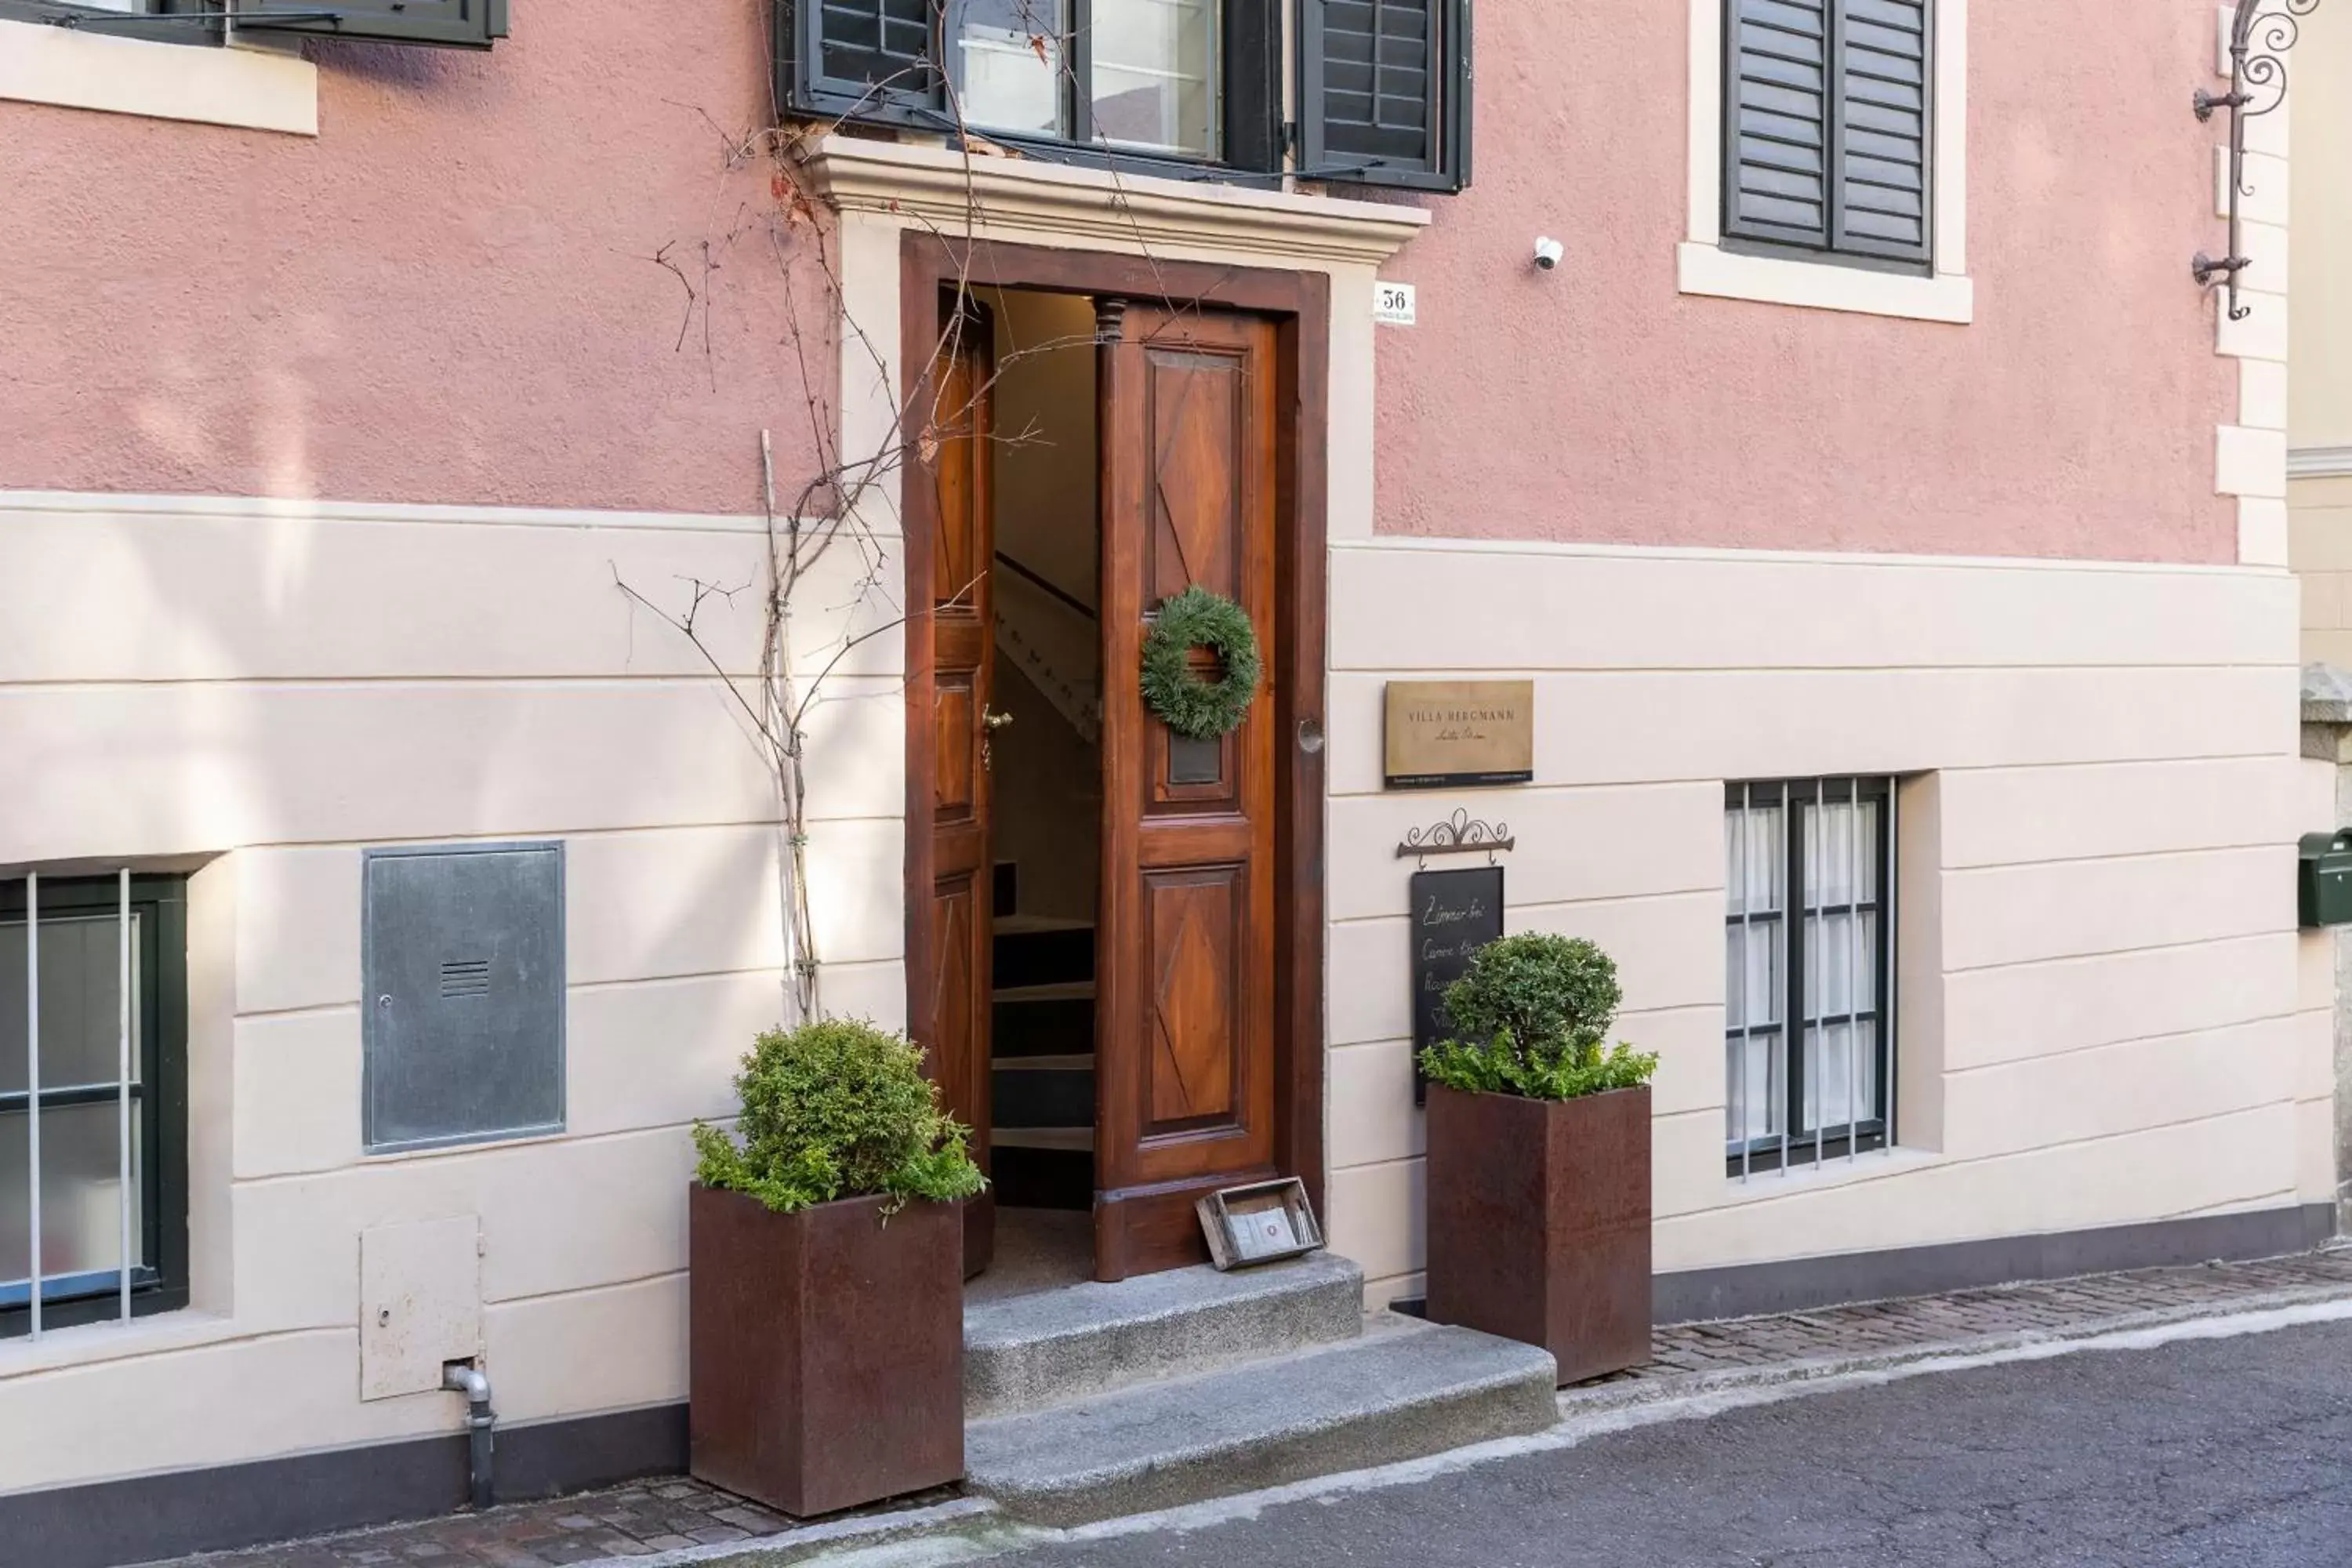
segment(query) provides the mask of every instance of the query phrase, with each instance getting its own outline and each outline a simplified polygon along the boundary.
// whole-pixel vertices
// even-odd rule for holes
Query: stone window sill
[[[291,55],[236,47],[209,47],[89,33],[43,24],[0,21],[0,100],[312,136],[318,133],[316,67]]]
[[[1784,1170],[1758,1171],[1743,1179],[1736,1168],[1728,1173],[1725,1191],[1712,1207],[1735,1207],[1799,1193],[1895,1178],[1946,1163],[1947,1157],[1942,1152],[1898,1145],[1893,1148],[1867,1152],[1851,1160],[1837,1155],[1816,1165],[1801,1159]]]
[[[1973,318],[1973,280],[1965,275],[1940,273],[1925,277],[1883,272],[1824,263],[1731,252],[1711,244],[1686,241],[1677,247],[1678,288],[1682,293],[1949,323],[1968,324]]]
[[[184,1308],[133,1320],[128,1324],[108,1321],[49,1331],[37,1341],[19,1336],[0,1343],[0,1384],[20,1376],[204,1347],[246,1337],[229,1318],[196,1309]]]

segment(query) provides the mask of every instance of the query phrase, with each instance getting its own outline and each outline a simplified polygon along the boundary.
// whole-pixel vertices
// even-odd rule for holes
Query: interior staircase
[[[999,552],[996,561],[1001,569],[995,579],[995,637],[1001,656],[1011,659],[1089,746],[1099,741],[1101,718],[1098,687],[1099,629],[1093,611],[1013,557]]]
[[[1354,1262],[1328,1253],[1226,1274],[1203,1267],[966,1304],[967,1481],[1020,1520],[1064,1527],[1430,1455],[1472,1443],[1541,1431],[1558,1420],[1553,1358],[1538,1348],[1362,1308],[1362,1274]]]
[[[1095,1113],[1095,927],[1089,922],[1030,916],[1000,917],[994,927],[992,1067],[992,1175],[1001,1206],[1088,1210],[1095,1192],[1093,1145]]]

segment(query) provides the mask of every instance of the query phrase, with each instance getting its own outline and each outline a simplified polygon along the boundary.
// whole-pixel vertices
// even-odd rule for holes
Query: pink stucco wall
[[[762,0],[538,0],[514,6],[514,36],[488,55],[319,44],[320,135],[318,140],[0,102],[0,486],[747,511],[758,504],[757,429],[772,425],[789,467],[804,450],[810,415],[790,340],[793,303],[769,235],[770,173],[759,158],[730,173],[725,133],[749,133],[768,121]],[[823,379],[827,299],[803,277],[798,294]],[[687,290],[651,258],[665,247],[710,307],[697,307],[679,346]]]
[[[1969,254],[1977,320],[1965,328],[1678,295],[1675,247],[1685,236],[1687,8],[1682,0],[1505,1],[1480,8],[1475,184],[1383,271],[1419,286],[1419,326],[1380,333],[1379,529],[1386,532],[1722,545],[2208,561],[2235,559],[2234,510],[2214,496],[2214,426],[2235,415],[2235,362],[2215,356],[2213,307],[2189,279],[2189,258],[2224,241],[2211,210],[2211,129],[2187,112],[2191,89],[2210,83],[2216,30],[2212,0],[2145,0],[2101,6],[2090,29],[2054,21],[2050,5],[1980,0],[1970,8]],[[1538,234],[1563,238],[1569,260],[1549,275],[1528,264]]]
[[[570,0],[515,6],[515,36],[488,56],[320,45],[321,137],[305,139],[1,102],[0,486],[409,500],[745,510],[756,502],[756,430],[774,427],[785,480],[808,467],[810,410],[793,327],[807,328],[816,384],[827,381],[825,289],[778,257],[805,250],[809,228],[782,220],[761,158],[730,167],[727,141],[766,121],[764,0]],[[2182,107],[2211,58],[2210,0],[2104,6],[2095,39],[2053,38],[2042,7],[1979,0],[1971,18],[1969,246],[1978,321],[1958,327],[1677,295],[1674,249],[1684,237],[1686,10],[1681,0],[1503,1],[1480,10],[1477,177],[1386,270],[1421,286],[1419,327],[1380,333],[1379,525],[1384,532],[2189,560],[2232,558],[2233,510],[2212,494],[2212,428],[2234,411],[2234,363],[2214,355],[2211,307],[2187,279],[2187,258],[2221,243],[2207,182],[2211,136]],[[1536,234],[1565,238],[1570,260],[1548,275],[1527,263]],[[651,259],[666,247],[701,296],[690,317],[681,279]]]

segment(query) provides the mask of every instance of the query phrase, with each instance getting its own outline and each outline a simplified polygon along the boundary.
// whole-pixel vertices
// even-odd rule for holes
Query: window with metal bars
[[[1724,236],[1728,240],[1880,263],[1926,267],[1932,241],[1932,0],[1726,0]]]
[[[1729,784],[1725,822],[1727,868],[1727,1155],[1734,1176],[1845,1158],[1891,1143],[1894,1068],[1891,954],[1894,927],[1894,786],[1883,776]]]
[[[0,1338],[171,1309],[186,1303],[185,906],[182,878],[130,876],[99,879],[28,878],[0,884]]]

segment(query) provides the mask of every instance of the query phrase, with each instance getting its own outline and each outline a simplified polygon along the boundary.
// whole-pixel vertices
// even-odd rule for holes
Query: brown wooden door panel
[[[967,827],[974,823],[982,794],[978,764],[978,718],[973,670],[944,670],[937,676],[934,690],[934,754],[935,758],[934,830]]]
[[[1252,371],[1247,344],[1204,342],[1190,330],[1200,321],[1165,322],[1185,335],[1148,344],[1146,392],[1153,462],[1146,605],[1155,604],[1195,584],[1233,597],[1243,573],[1246,540],[1233,523],[1248,499],[1240,492],[1249,477],[1234,460],[1248,441],[1245,383]]]
[[[975,923],[985,918],[979,902],[977,878],[961,873],[940,879],[935,889],[932,916],[940,954],[932,999],[933,1052],[942,1087],[950,1101],[960,1106],[972,1099],[971,1064],[983,1057],[985,987],[973,973]]]
[[[1271,1173],[1275,1153],[1275,785],[1273,671],[1279,668],[1275,564],[1276,333],[1270,321],[1217,311],[1129,305],[1100,353],[1105,817],[1097,966],[1097,1277],[1109,1279],[1205,1258],[1191,1204],[1203,1191]],[[1138,679],[1142,641],[1158,604],[1196,583],[1237,599],[1253,619],[1268,676],[1242,726],[1218,742],[1184,742],[1143,709]]]
[[[932,421],[931,441],[916,445],[935,454],[910,479],[932,486],[933,543],[929,587],[930,721],[928,751],[932,780],[929,825],[931,894],[927,961],[936,967],[927,1017],[914,1020],[951,1114],[972,1129],[974,1155],[985,1171],[990,1163],[992,962],[990,795],[983,721],[988,710],[992,658],[992,600],[986,566],[992,559],[991,403],[992,327],[981,307],[967,304],[961,329],[951,335],[932,378],[930,398],[917,408]],[[984,1269],[992,1255],[993,1198],[985,1193],[966,1207],[966,1276]]]
[[[1257,849],[1261,835],[1255,822],[1230,817],[1160,819],[1150,824],[1154,830],[1140,834],[1136,869],[1143,871],[1187,867],[1214,860],[1246,861]]]
[[[1248,913],[1246,866],[1211,865],[1143,873],[1144,945],[1156,978],[1150,1006],[1150,1071],[1140,1077],[1147,1094],[1141,1129],[1147,1142],[1171,1134],[1234,1128],[1248,1070],[1245,1046],[1250,1024],[1241,1014]]]

